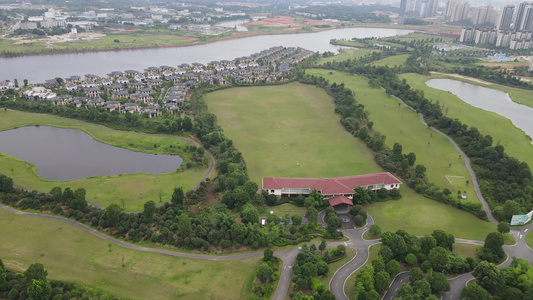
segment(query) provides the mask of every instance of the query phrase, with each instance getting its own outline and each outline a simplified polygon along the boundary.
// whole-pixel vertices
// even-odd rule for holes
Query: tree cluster
[[[475,268],[472,273],[476,279],[476,284],[465,287],[461,292],[461,300],[475,300],[505,299],[528,300],[533,299],[533,267],[527,260],[514,258],[509,267],[498,268],[495,264],[485,261],[480,262]]]
[[[68,282],[47,279],[48,273],[40,263],[35,263],[29,266],[22,274],[11,270],[7,270],[0,258],[0,299],[7,299],[53,300],[94,299],[106,300],[117,299],[109,294],[98,289],[90,289],[82,285]]]

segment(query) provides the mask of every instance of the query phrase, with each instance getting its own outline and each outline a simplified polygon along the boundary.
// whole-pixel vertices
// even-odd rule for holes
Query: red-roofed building
[[[270,194],[278,196],[286,196],[309,195],[314,188],[327,198],[338,196],[343,196],[352,199],[354,193],[354,189],[361,186],[366,189],[370,189],[375,191],[384,188],[388,190],[399,188],[402,182],[390,173],[383,173],[333,178],[292,178],[270,177],[263,177],[262,188]]]
[[[347,205],[352,206],[353,204],[352,200],[346,197],[342,196],[335,196],[328,199],[330,206],[337,206],[343,204]]]

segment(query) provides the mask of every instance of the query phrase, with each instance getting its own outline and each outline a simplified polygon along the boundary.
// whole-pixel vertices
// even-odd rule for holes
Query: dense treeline
[[[462,202],[446,188],[443,192],[432,183],[429,183],[425,173],[427,168],[423,165],[415,165],[416,159],[416,153],[403,154],[401,143],[395,143],[392,150],[384,142],[386,137],[373,129],[373,122],[369,121],[363,105],[357,103],[354,93],[342,84],[338,85],[334,83],[330,86],[328,81],[320,76],[311,76],[307,74],[301,74],[300,81],[304,83],[313,84],[326,89],[327,93],[334,97],[335,107],[335,112],[341,115],[341,123],[348,132],[359,138],[370,148],[376,153],[375,156],[376,162],[385,169],[401,177],[406,181],[407,185],[415,189],[416,191],[436,200],[450,204],[470,212],[481,218],[486,218],[486,215],[479,203]],[[355,204],[365,204],[376,199],[371,197],[365,197],[366,201],[360,201],[354,196]],[[395,193],[390,196],[394,198],[400,198]],[[373,82],[382,83],[377,77]]]
[[[31,265],[22,273],[6,269],[0,258],[0,299],[18,299],[23,300],[27,299],[36,300],[49,300],[95,299],[102,300],[118,299],[99,289],[89,288],[82,285],[68,282],[47,279],[48,273],[40,263],[35,263]]]
[[[494,70],[490,68],[482,66],[477,66],[475,67],[453,67],[449,72],[471,77],[478,78],[499,84],[520,88],[533,90],[533,84],[527,81],[523,81],[519,78],[507,73],[507,71],[501,69],[499,70]]]

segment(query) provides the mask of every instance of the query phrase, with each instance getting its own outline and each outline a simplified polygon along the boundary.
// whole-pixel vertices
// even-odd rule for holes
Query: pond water
[[[66,78],[75,75],[95,74],[100,76],[104,76],[113,71],[123,71],[129,69],[141,71],[148,67],[153,66],[169,65],[174,66],[184,63],[207,63],[211,61],[230,60],[238,57],[247,56],[275,46],[300,47],[313,51],[323,52],[328,51],[335,52],[342,47],[329,44],[331,39],[345,39],[371,37],[383,37],[409,34],[411,30],[379,28],[345,28],[311,33],[276,35],[266,35],[237,39],[221,41],[208,44],[180,47],[149,49],[93,52],[13,57],[6,57],[0,58],[0,80],[12,80],[17,79],[21,84],[24,78],[31,83],[42,83],[46,80],[58,77]]]
[[[508,93],[499,90],[491,89],[451,79],[431,79],[425,83],[430,87],[451,92],[465,102],[484,110],[494,112],[511,120],[514,125],[522,130],[531,137],[533,137],[533,108],[513,102]],[[533,98],[533,90],[532,95]]]
[[[113,175],[139,173],[148,173],[152,174],[169,173],[179,168],[183,160],[179,156],[150,154],[128,150],[99,142],[83,131],[75,129],[69,129],[46,126],[23,127],[0,132],[0,151],[11,156],[30,163],[36,166],[38,175],[46,180],[72,180],[95,176]]]

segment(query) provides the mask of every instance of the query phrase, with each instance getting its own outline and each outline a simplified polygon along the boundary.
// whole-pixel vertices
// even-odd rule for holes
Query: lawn
[[[532,249],[533,249],[533,231],[531,231],[526,235],[525,240],[526,244]]]
[[[217,115],[218,121],[228,137],[242,153],[247,164],[250,178],[261,185],[261,178],[269,176],[298,177],[327,177],[346,176],[381,172],[383,171],[374,161],[372,152],[362,143],[345,131],[339,121],[339,116],[335,114],[333,101],[323,90],[314,86],[297,83],[264,87],[248,87],[227,89],[207,94],[205,98],[211,112]]]
[[[87,199],[103,206],[107,206],[112,203],[116,203],[122,206],[123,199],[126,211],[141,211],[146,201],[152,200],[158,203],[160,192],[163,200],[169,200],[174,187],[181,186],[186,190],[193,188],[201,180],[207,169],[197,170],[182,170],[175,172],[155,175],[147,174],[134,174],[111,176],[92,177],[78,180],[66,181],[49,181],[38,176],[33,165],[0,153],[0,172],[13,178],[15,184],[43,192],[48,192],[55,186],[77,188],[84,187],[87,191]],[[177,138],[158,135],[152,135],[110,130],[104,127],[74,120],[39,114],[35,114],[12,111],[0,111],[0,130],[5,130],[23,126],[44,125],[73,128],[85,131],[98,141],[132,150],[153,153],[182,154],[185,146],[191,145],[191,143]]]
[[[280,205],[276,206],[270,206],[266,208],[266,212],[260,215],[265,215],[271,212],[272,210],[278,217],[282,217],[286,214],[288,214],[291,216],[295,215],[304,216],[306,211],[306,208],[297,206],[290,203]]]
[[[0,210],[0,227],[2,231],[0,238],[0,256],[8,268],[23,271],[32,263],[42,263],[48,271],[48,278],[53,279],[79,282],[108,291],[121,298],[136,299],[246,299],[248,294],[254,270],[261,258],[252,258],[221,262],[172,257],[127,249],[114,245],[110,247],[108,243],[82,230],[62,222],[17,215]]]
[[[425,82],[430,79],[439,77],[434,75],[430,76],[426,76],[417,74],[403,74],[401,75],[413,89],[419,89],[424,91],[426,98],[435,101],[439,100],[444,107],[443,111],[450,117],[457,118],[468,125],[477,127],[482,134],[492,136],[494,146],[500,144],[504,146],[506,153],[522,161],[525,161],[529,166],[533,166],[533,146],[530,141],[526,136],[524,132],[514,126],[509,119],[503,117],[495,113],[486,111],[472,106],[461,100],[453,94],[440,90],[428,87]]]
[[[464,258],[471,257],[475,259],[477,259],[477,250],[482,247],[482,246],[460,243],[454,243],[452,252],[459,255]]]
[[[331,279],[336,271],[355,257],[356,253],[356,250],[352,248],[347,247],[346,250],[346,256],[338,261],[332,263],[328,265],[329,269],[329,270],[326,276],[322,276],[319,280],[320,283],[323,284],[329,289],[329,286]]]
[[[372,216],[376,224],[381,227],[383,232],[388,231],[395,232],[400,228],[410,233],[418,236],[431,234],[435,230],[440,229],[452,234],[456,237],[483,241],[488,233],[495,231],[495,226],[489,222],[482,221],[470,213],[436,201],[424,198],[410,189],[402,186],[401,191],[403,197],[399,200],[393,200],[386,202],[373,203],[365,207],[366,211]]]
[[[398,55],[392,56],[370,63],[370,65],[379,66],[388,66],[390,67],[403,65],[406,62],[407,58],[411,55],[407,54],[403,54],[405,55]],[[383,42],[379,41],[380,45]]]
[[[416,154],[416,164],[422,164],[426,166],[428,179],[439,187],[450,189],[453,193],[466,191],[469,196],[465,201],[478,202],[472,184],[467,185],[465,180],[471,181],[471,176],[464,164],[464,159],[459,154],[448,139],[425,126],[421,123],[418,114],[402,105],[398,105],[399,101],[387,95],[384,90],[370,87],[367,80],[361,77],[350,76],[346,73],[338,72],[328,75],[326,70],[313,69],[305,72],[309,74],[322,75],[331,82],[343,83],[356,93],[356,100],[363,105],[370,114],[369,118],[374,124],[374,128],[387,137],[385,141],[390,148],[397,142],[402,145],[404,153],[412,152]]]
[[[338,61],[339,62],[344,61],[350,59],[357,59],[366,55],[370,54],[374,52],[381,52],[381,50],[369,49],[350,49],[344,48],[339,50],[339,54],[338,54],[334,56],[322,58],[319,60],[318,64],[324,64],[328,62]]]

